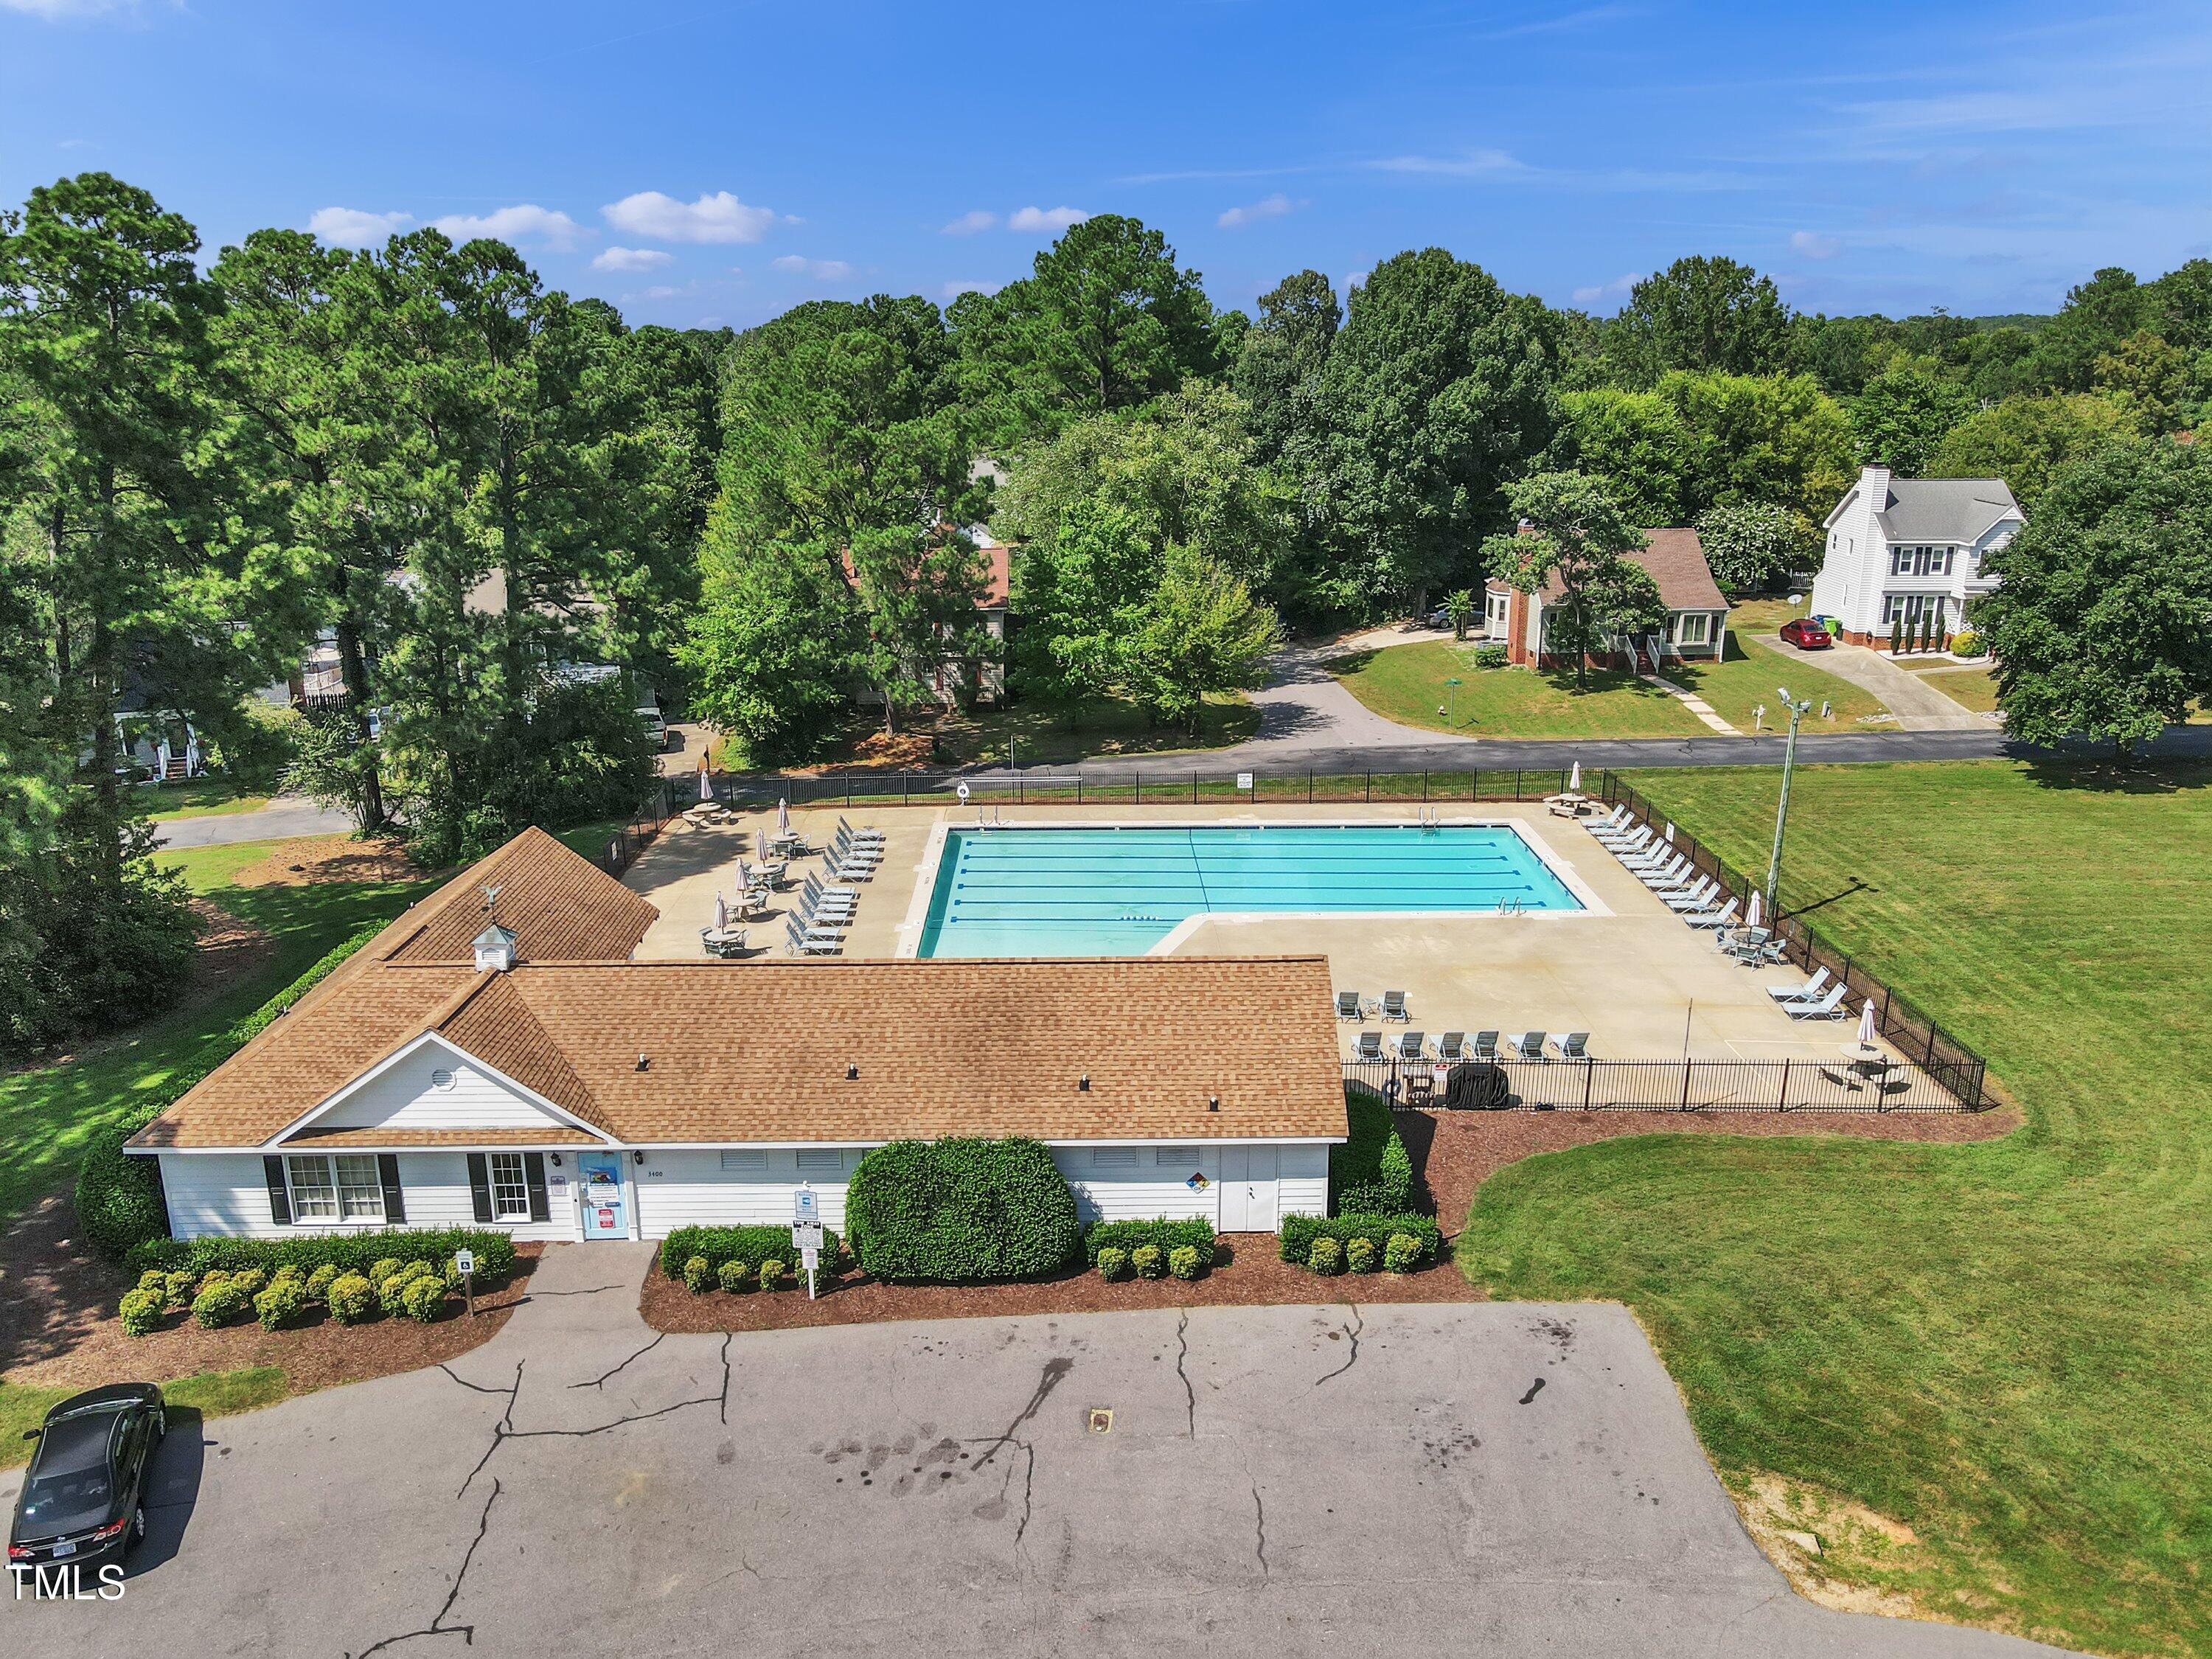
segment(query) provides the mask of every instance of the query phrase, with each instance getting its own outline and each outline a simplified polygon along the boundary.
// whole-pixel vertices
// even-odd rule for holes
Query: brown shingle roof
[[[1728,602],[1716,584],[1697,532],[1686,526],[1646,529],[1647,548],[1627,556],[1653,574],[1663,604],[1670,610],[1727,610]],[[1559,600],[1565,590],[1555,572],[1544,583],[1540,595],[1547,603]]]
[[[1324,958],[911,959],[870,962],[640,963],[627,960],[641,901],[544,836],[557,859],[522,839],[463,874],[399,921],[131,1140],[138,1150],[259,1146],[416,1038],[431,1031],[582,1120],[628,1143],[848,1142],[955,1134],[1025,1134],[1051,1139],[1341,1138],[1346,1124],[1328,968]],[[477,973],[466,947],[482,916],[476,883],[505,876],[500,915],[524,939],[596,936],[620,947],[617,960],[559,961],[539,956],[504,974]],[[381,1131],[308,1129],[314,1144],[500,1145],[497,1133],[419,1141]],[[422,961],[458,939],[463,962]],[[578,1133],[551,1126],[539,1141]]]
[[[532,827],[455,878],[411,909],[368,948],[375,961],[399,963],[471,963],[473,940],[488,923],[483,887],[499,888],[494,915],[519,934],[518,952],[523,960],[626,959],[659,915],[655,906],[541,830]]]

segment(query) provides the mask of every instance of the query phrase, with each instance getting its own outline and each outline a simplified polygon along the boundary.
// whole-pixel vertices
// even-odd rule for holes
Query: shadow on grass
[[[2173,795],[2212,786],[2212,763],[2127,759],[2044,750],[2024,757],[2028,775],[2038,787],[2051,790],[2142,796]]]

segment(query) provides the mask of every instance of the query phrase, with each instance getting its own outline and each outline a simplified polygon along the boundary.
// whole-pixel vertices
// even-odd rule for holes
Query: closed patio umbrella
[[[1747,930],[1757,930],[1761,925],[1763,915],[1763,896],[1760,890],[1753,889],[1751,895],[1746,914],[1745,927]]]
[[[1873,1048],[1875,1043],[1876,1018],[1875,1007],[1870,999],[1863,1005],[1859,1023],[1857,1040],[1862,1048]]]
[[[777,834],[780,837],[789,836],[791,830],[791,822],[787,798],[780,798],[777,808]]]
[[[1579,761],[1572,763],[1567,791],[1571,793],[1580,793],[1582,777]]]
[[[718,933],[726,930],[727,925],[727,905],[721,891],[718,888],[714,899],[714,928]]]
[[[702,762],[698,776],[699,799],[702,802],[711,801],[714,798],[708,769]]]

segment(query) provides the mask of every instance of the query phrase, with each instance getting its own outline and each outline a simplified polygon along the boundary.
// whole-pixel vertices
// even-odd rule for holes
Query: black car
[[[12,1571],[70,1565],[86,1568],[120,1562],[131,1541],[144,1534],[143,1492],[153,1451],[167,1431],[161,1390],[150,1383],[129,1383],[103,1387],[77,1395],[53,1407],[33,1435],[39,1442],[19,1496],[9,1536],[9,1559]]]

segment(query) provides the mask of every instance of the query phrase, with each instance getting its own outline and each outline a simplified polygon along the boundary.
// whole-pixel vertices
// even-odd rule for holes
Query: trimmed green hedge
[[[423,1262],[442,1273],[459,1248],[473,1251],[478,1282],[496,1284],[512,1273],[516,1258],[514,1241],[506,1232],[478,1229],[422,1229],[391,1228],[333,1233],[308,1233],[274,1239],[208,1237],[189,1241],[160,1238],[135,1244],[127,1254],[128,1265],[137,1273],[153,1268],[203,1275],[210,1271],[234,1272],[254,1267],[270,1273],[289,1264],[312,1276],[325,1266],[368,1277],[370,1268],[380,1261]]]
[[[296,1003],[303,995],[388,924],[379,922],[365,926],[225,1033],[221,1054],[205,1066],[176,1076],[144,1095],[118,1122],[95,1133],[81,1164],[73,1197],[83,1237],[98,1254],[112,1261],[122,1259],[136,1244],[167,1237],[169,1224],[157,1161],[154,1158],[129,1156],[122,1144]]]
[[[1302,1266],[1310,1262],[1315,1241],[1326,1237],[1345,1245],[1356,1237],[1369,1240],[1379,1253],[1385,1251],[1392,1234],[1407,1234],[1420,1242],[1419,1264],[1425,1266],[1437,1261],[1442,1249],[1442,1234],[1434,1218],[1420,1215],[1356,1213],[1328,1218],[1295,1214],[1282,1218],[1279,1232],[1279,1254],[1281,1261]]]
[[[1331,1148],[1329,1157],[1330,1208],[1336,1213],[1396,1214],[1411,1211],[1413,1173],[1411,1158],[1387,1101],[1364,1090],[1347,1086],[1345,1092],[1349,1130],[1347,1140]]]
[[[1064,1267],[1077,1254],[1082,1241],[1075,1200],[1062,1174],[1042,1144],[1026,1138],[952,1139],[895,1141],[869,1152],[860,1163],[848,1189],[845,1217],[854,1253],[869,1274],[889,1282],[976,1282],[1035,1278]]]
[[[1217,1236],[1212,1224],[1202,1219],[1178,1220],[1158,1218],[1094,1223],[1084,1234],[1084,1249],[1087,1265],[1097,1266],[1101,1249],[1114,1248],[1127,1254],[1146,1244],[1157,1246],[1165,1257],[1182,1246],[1196,1249],[1202,1266],[1210,1266],[1214,1259]]]
[[[787,1225],[750,1224],[725,1226],[688,1226],[677,1229],[663,1240],[659,1258],[662,1272],[672,1279],[683,1279],[685,1263],[695,1257],[705,1259],[710,1277],[719,1280],[720,1268],[731,1261],[744,1263],[750,1273],[768,1261],[797,1261],[799,1255]],[[817,1282],[834,1278],[843,1246],[838,1234],[825,1226]]]

